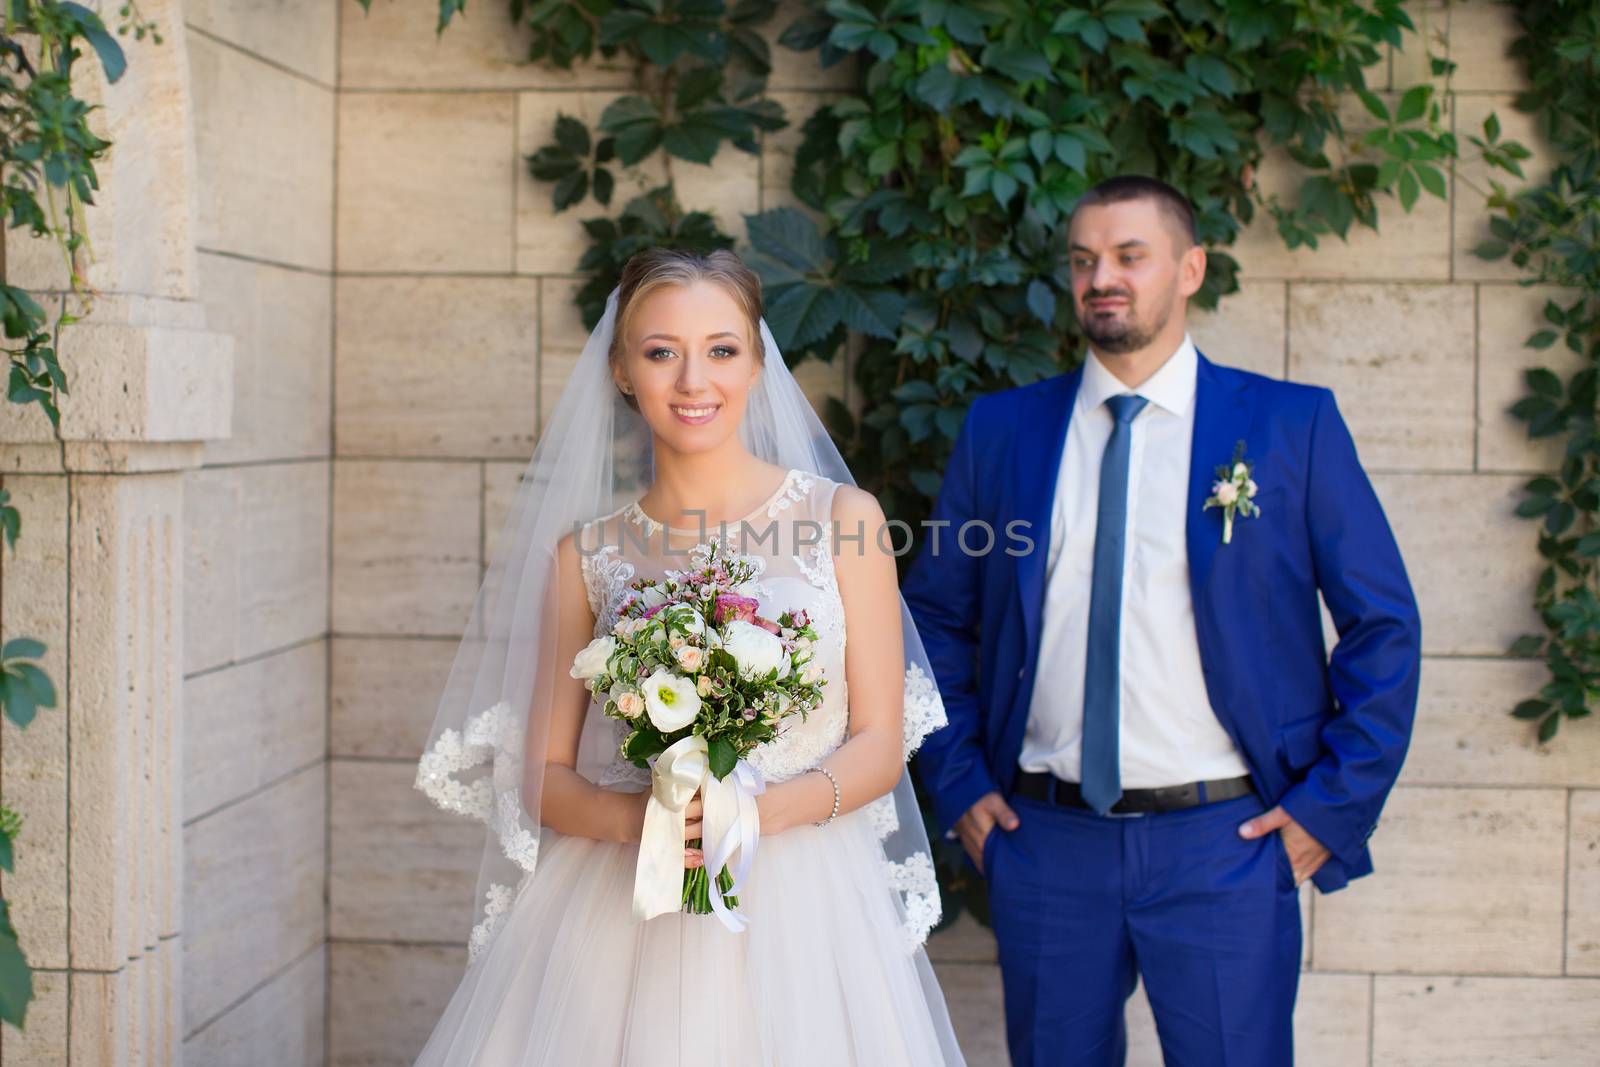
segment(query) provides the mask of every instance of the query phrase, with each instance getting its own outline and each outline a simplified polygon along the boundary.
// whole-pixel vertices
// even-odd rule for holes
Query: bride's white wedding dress
[[[640,924],[630,916],[637,846],[541,832],[536,870],[500,900],[473,939],[473,959],[416,1063],[467,1067],[957,1067],[963,1064],[936,980],[920,943],[938,912],[931,864],[890,864],[879,842],[895,822],[891,796],[818,827],[807,824],[761,839],[740,907],[751,920],[745,933],[730,933],[712,916],[666,914]],[[824,705],[749,757],[771,783],[813,768],[845,740],[848,723],[845,622],[829,540],[834,481],[792,469],[778,490],[746,520],[751,531],[777,535],[740,541],[738,524],[728,524],[726,541],[758,566],[760,614],[773,619],[784,610],[805,608],[819,631],[818,659],[827,676]],[[584,526],[584,578],[598,634],[610,631],[629,581],[692,567],[695,533],[667,532],[634,504]],[[936,703],[931,680],[917,670],[907,683],[908,735],[920,740]],[[617,757],[598,779],[599,786],[629,791],[648,789],[648,773]],[[797,543],[808,518],[822,537],[815,545]]]

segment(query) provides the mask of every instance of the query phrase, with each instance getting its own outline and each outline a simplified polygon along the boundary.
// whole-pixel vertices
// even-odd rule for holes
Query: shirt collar
[[[1190,336],[1186,333],[1180,345],[1159,370],[1133,392],[1173,415],[1181,417],[1187,414],[1195,396],[1198,366],[1198,354]],[[1102,364],[1099,357],[1091,350],[1084,364],[1084,371],[1078,394],[1078,402],[1086,412],[1099,407],[1110,397],[1131,391]]]

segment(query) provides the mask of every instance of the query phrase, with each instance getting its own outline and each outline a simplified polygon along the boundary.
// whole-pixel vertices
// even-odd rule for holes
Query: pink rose
[[[754,598],[731,594],[721,594],[715,600],[715,621],[718,625],[734,620],[749,622],[757,622],[755,613],[760,603]]]

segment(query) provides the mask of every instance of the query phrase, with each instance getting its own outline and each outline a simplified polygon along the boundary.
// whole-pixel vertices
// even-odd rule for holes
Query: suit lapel
[[[1051,519],[1057,482],[1066,435],[1082,375],[1081,369],[1060,376],[1048,387],[1030,392],[1020,414],[1019,430],[1024,428],[1032,442],[1016,448],[1011,496],[1016,516],[1030,523],[1025,532],[1035,542],[1032,550],[1018,557],[1018,591],[1021,598],[1030,664],[1038,639],[1044,592],[1044,573],[1050,545]]]
[[[1216,467],[1231,460],[1237,442],[1248,438],[1251,427],[1249,396],[1245,377],[1218,367],[1201,355],[1198,366],[1186,522],[1186,539],[1190,573],[1191,595],[1197,610],[1211,573],[1222,535],[1222,517],[1220,509],[1205,510],[1204,502],[1210,495]]]

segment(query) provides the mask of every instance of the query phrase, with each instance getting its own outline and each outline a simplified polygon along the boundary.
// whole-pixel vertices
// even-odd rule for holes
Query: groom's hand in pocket
[[[1021,822],[998,791],[992,791],[979,798],[965,814],[954,823],[954,828],[966,852],[980,874],[987,875],[983,868],[983,849],[989,834],[998,828],[1007,831],[1015,830]]]
[[[1239,834],[1247,840],[1259,838],[1268,833],[1276,832],[1281,833],[1297,886],[1313,875],[1330,858],[1330,851],[1293,819],[1282,807],[1278,806],[1240,825]]]

